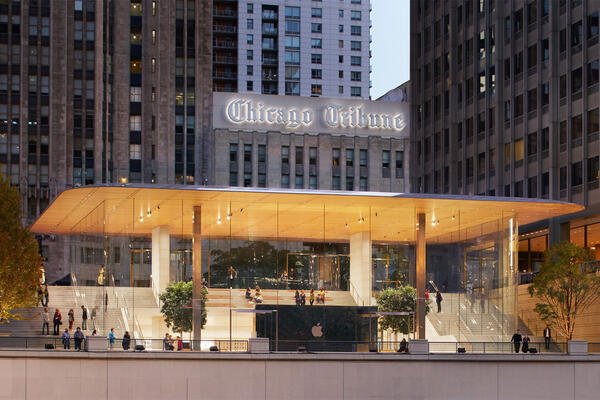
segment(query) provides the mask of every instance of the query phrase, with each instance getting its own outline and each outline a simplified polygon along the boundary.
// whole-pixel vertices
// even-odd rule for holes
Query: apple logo
[[[314,337],[322,337],[323,334],[322,327],[319,322],[316,325],[311,328],[311,332]]]

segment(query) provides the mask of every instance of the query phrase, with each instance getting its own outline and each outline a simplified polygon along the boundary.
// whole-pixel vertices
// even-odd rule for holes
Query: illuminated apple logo
[[[312,327],[311,332],[314,337],[322,337],[323,333],[322,331],[322,327],[319,322],[316,325]]]

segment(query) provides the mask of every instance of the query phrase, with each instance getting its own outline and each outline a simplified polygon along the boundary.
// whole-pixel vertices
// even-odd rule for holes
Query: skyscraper
[[[595,251],[600,259],[600,197],[598,168],[600,151],[598,113],[599,105],[599,72],[598,18],[600,7],[599,1],[536,0],[520,1],[468,0],[464,1],[412,0],[411,5],[411,86],[412,116],[411,139],[412,144],[411,187],[419,192],[547,198],[574,202],[588,206],[582,214],[537,226],[531,238],[540,237],[533,249],[529,238],[524,237],[520,252],[521,270],[535,270],[544,249],[553,242],[568,238]]]
[[[0,0],[0,171],[18,187],[23,199],[24,222],[31,223],[63,189],[82,185],[134,183],[221,185],[234,184],[229,176],[217,181],[217,154],[230,154],[229,142],[217,151],[213,126],[213,91],[368,99],[370,83],[370,0],[323,1],[149,0]],[[259,186],[261,181],[285,187],[283,174],[277,170],[277,179],[261,180],[261,175],[249,181],[240,175],[239,185]],[[367,163],[366,139],[353,138],[342,145],[364,153],[362,164]],[[44,237],[42,245],[45,252],[49,243],[56,258],[66,257],[66,249]],[[316,174],[303,180],[292,174],[293,187],[310,188]],[[358,176],[355,188],[372,189],[379,187],[376,180],[363,177],[364,185],[359,187]],[[343,180],[330,174],[328,180],[315,187],[332,188],[331,179]],[[321,145],[307,141],[306,154]],[[353,177],[342,187],[354,188]],[[368,158],[369,162],[379,162],[379,155]],[[295,155],[301,154],[297,144],[292,146]],[[251,144],[253,151],[259,151],[257,143]],[[405,179],[402,169],[398,179]]]

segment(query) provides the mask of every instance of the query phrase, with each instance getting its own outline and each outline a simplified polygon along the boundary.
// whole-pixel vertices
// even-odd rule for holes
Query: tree
[[[586,269],[586,263],[593,260],[592,254],[585,249],[579,247],[568,241],[564,241],[553,246],[545,251],[543,265],[528,290],[531,296],[536,296],[541,302],[536,304],[534,310],[542,320],[553,326],[568,340],[572,339],[577,317],[600,297],[600,276],[590,273]]]
[[[161,312],[164,316],[167,327],[172,327],[173,331],[178,332],[183,336],[183,332],[191,332],[193,328],[193,311],[192,307],[193,289],[193,282],[181,282],[170,283],[159,297],[162,303]],[[201,301],[201,326],[205,326],[207,318],[206,304],[207,292],[206,288],[203,287]]]
[[[416,312],[416,289],[411,286],[407,285],[396,288],[389,287],[376,295],[376,301],[378,306],[378,310],[384,312]],[[400,333],[407,334],[413,331],[413,316],[407,315],[408,316],[386,315],[379,319],[380,327],[384,330],[390,329],[394,333]],[[426,302],[425,309],[426,315],[430,309],[429,302]]]
[[[21,223],[22,212],[20,205],[20,196],[17,190],[0,174],[0,323],[6,323],[13,319],[23,319],[22,314],[13,311],[19,308],[34,307],[37,302],[36,292],[40,283],[42,263],[41,257],[38,251],[38,244],[33,235]]]

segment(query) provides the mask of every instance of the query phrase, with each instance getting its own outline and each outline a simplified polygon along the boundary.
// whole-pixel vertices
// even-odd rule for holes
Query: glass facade
[[[228,338],[230,323],[236,339],[250,337],[254,324],[245,316],[236,312],[231,320],[225,317],[229,312],[252,306],[244,296],[244,289],[261,287],[265,304],[293,305],[295,290],[305,291],[308,303],[310,291],[326,290],[329,305],[358,306],[376,305],[375,295],[384,288],[410,284],[414,286],[416,258],[416,209],[389,205],[371,205],[366,201],[345,204],[343,195],[336,206],[315,196],[312,200],[235,200],[236,196],[201,201],[174,197],[167,191],[157,190],[154,198],[138,195],[122,200],[104,200],[73,227],[68,263],[80,301],[96,316],[96,326],[104,332],[111,327],[132,332],[138,337],[159,337],[163,335],[157,296],[169,282],[205,279],[209,289],[208,320],[203,337]],[[514,214],[490,210],[486,215],[476,214],[475,209],[440,208],[427,211],[426,244],[426,284],[430,305],[428,338],[433,341],[506,341],[516,328],[517,226]],[[201,274],[194,273],[193,234],[199,228],[201,240]],[[437,312],[434,296],[436,288],[442,292],[441,312]],[[200,207],[200,213],[194,217],[194,207]]]

